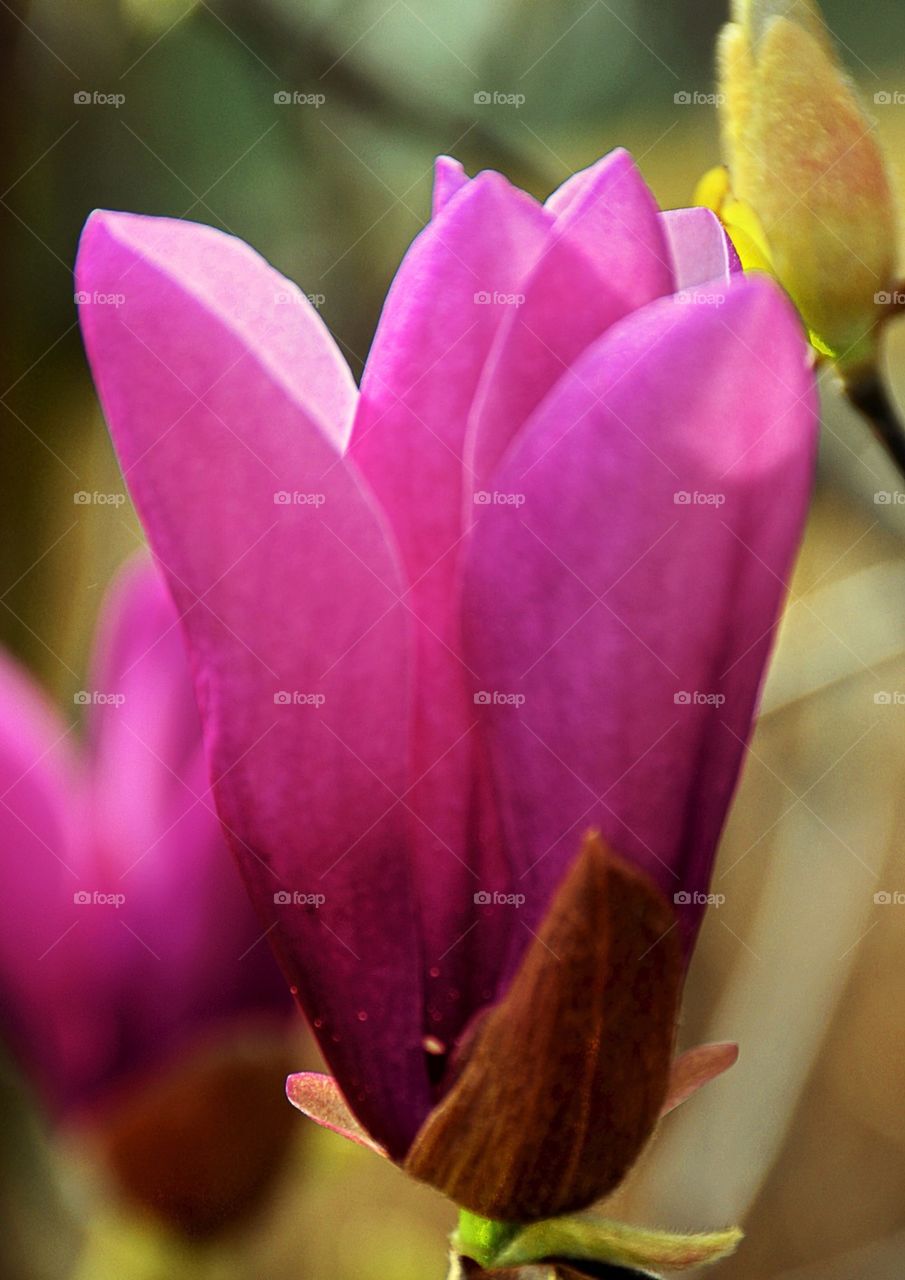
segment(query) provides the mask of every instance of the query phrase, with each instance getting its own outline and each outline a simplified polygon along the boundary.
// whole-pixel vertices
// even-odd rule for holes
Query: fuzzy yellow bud
[[[896,263],[897,219],[889,175],[873,128],[839,59],[816,4],[809,0],[735,0],[732,20],[722,31],[718,50],[724,152],[732,190],[720,211],[732,235],[733,217],[791,295],[821,349],[835,357],[843,371],[872,363],[878,323],[887,311]]]

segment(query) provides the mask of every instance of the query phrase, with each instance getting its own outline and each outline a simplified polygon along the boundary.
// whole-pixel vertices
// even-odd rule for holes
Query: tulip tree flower
[[[206,1041],[230,1028],[276,1024],[278,1040],[287,1036],[280,1012],[288,1003],[271,957],[256,943],[262,935],[237,877],[231,875],[204,762],[198,716],[177,617],[159,574],[143,556],[126,567],[108,597],[96,640],[89,687],[74,695],[87,717],[87,741],[82,748],[67,721],[48,705],[28,675],[9,658],[0,656],[0,818],[4,924],[0,936],[0,992],[4,1037],[51,1116],[98,1132],[124,1187],[179,1227],[198,1233],[221,1224],[213,1185],[204,1189],[204,1200],[157,1162],[177,1154],[166,1140],[179,1141],[178,1120],[154,1114],[153,1098],[164,1095],[204,1118],[188,1091]],[[246,1090],[266,1070],[253,1055],[228,1066],[210,1048],[212,1067],[224,1091]],[[243,1196],[237,1179],[223,1208],[234,1217]],[[260,1080],[255,1105],[276,1146],[280,1129],[261,1112]],[[257,1191],[249,1152],[249,1194]]]
[[[716,218],[706,209],[661,214],[627,153],[615,152],[567,181],[543,206],[490,171],[470,180],[453,160],[439,161],[433,217],[408,251],[388,296],[359,390],[336,343],[306,298],[242,242],[199,224],[115,213],[93,214],[82,236],[77,273],[83,295],[124,294],[122,306],[81,308],[85,345],[125,475],[184,622],[220,815],[263,924],[336,1077],[293,1076],[289,1094],[303,1110],[449,1194],[463,1210],[456,1244],[464,1266],[503,1270],[556,1256],[576,1267],[694,1265],[732,1249],[737,1236],[638,1238],[617,1225],[571,1216],[619,1185],[663,1113],[732,1061],[733,1046],[705,1047],[671,1065],[681,981],[707,902],[713,856],[744,754],[773,631],[808,503],[815,453],[815,389],[806,340],[795,311],[773,280],[743,276]]]
[[[711,172],[699,187],[698,200],[720,214],[747,268],[772,271],[788,291],[810,329],[815,349],[835,363],[851,401],[866,415],[899,466],[905,469],[905,442],[877,372],[879,337],[886,322],[901,309],[896,279],[898,217],[890,174],[874,128],[855,86],[845,72],[815,0],[733,0],[733,20],[724,28],[717,48],[725,169]]]

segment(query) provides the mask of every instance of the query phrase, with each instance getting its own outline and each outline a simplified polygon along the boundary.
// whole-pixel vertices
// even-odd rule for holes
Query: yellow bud
[[[721,202],[720,212],[745,264],[771,269],[793,298],[821,349],[835,357],[844,371],[871,362],[878,323],[886,311],[883,295],[890,293],[895,270],[897,220],[891,184],[875,132],[860,103],[856,88],[845,74],[816,5],[809,0],[735,0],[732,21],[723,29],[718,48],[724,154],[730,171],[732,197]],[[747,262],[752,244],[761,262]]]
[[[755,211],[748,205],[734,197],[729,185],[729,175],[724,167],[720,166],[708,172],[700,181],[695,192],[694,203],[711,209],[721,220],[734,245],[744,270],[757,270],[776,275],[769,247],[762,227]]]

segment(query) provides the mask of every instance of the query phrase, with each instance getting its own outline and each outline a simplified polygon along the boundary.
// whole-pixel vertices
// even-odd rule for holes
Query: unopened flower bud
[[[796,303],[819,349],[836,359],[843,371],[871,362],[878,323],[889,310],[886,300],[894,277],[897,219],[889,176],[874,129],[838,57],[817,6],[810,0],[735,0],[733,18],[721,35],[718,52],[724,151],[731,187],[719,209],[731,231],[741,229],[740,254],[747,265],[764,267],[744,252],[749,242],[762,255]]]

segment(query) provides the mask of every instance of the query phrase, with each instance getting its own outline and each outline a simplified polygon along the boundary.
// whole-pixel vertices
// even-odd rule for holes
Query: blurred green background
[[[74,504],[74,492],[123,492],[84,365],[75,319],[71,271],[80,225],[95,206],[203,220],[245,238],[313,297],[358,373],[397,261],[428,215],[433,156],[453,152],[470,171],[495,166],[539,196],[616,144],[631,148],[664,207],[688,203],[698,176],[718,158],[716,111],[680,96],[712,93],[712,49],[726,0],[460,0],[443,6],[423,0],[40,0],[0,0],[0,256],[2,260],[0,636],[71,713],[102,589],[141,537],[127,506]],[[818,499],[754,750],[723,850],[716,888],[728,901],[709,921],[692,975],[683,1039],[728,1037],[742,1042],[742,1063],[663,1131],[618,1207],[641,1220],[694,1229],[744,1217],[750,1240],[720,1272],[730,1280],[897,1280],[905,1271],[905,907],[875,904],[874,892],[905,889],[903,786],[905,779],[905,706],[877,704],[877,691],[905,689],[905,511],[885,459],[828,386]],[[448,1207],[377,1161],[298,1121],[298,1152],[255,1222],[205,1247],[180,1245],[119,1202],[77,1137],[51,1134],[12,1068],[1,1075],[0,1274],[16,1280],[51,1277],[266,1277],[278,1280],[427,1280],[442,1275]],[[898,0],[855,5],[834,0],[826,14],[867,97],[905,92],[905,12]],[[894,167],[905,145],[905,104],[874,108]],[[889,343],[892,384],[905,400],[905,331]],[[523,102],[481,102],[484,93],[523,97]]]

